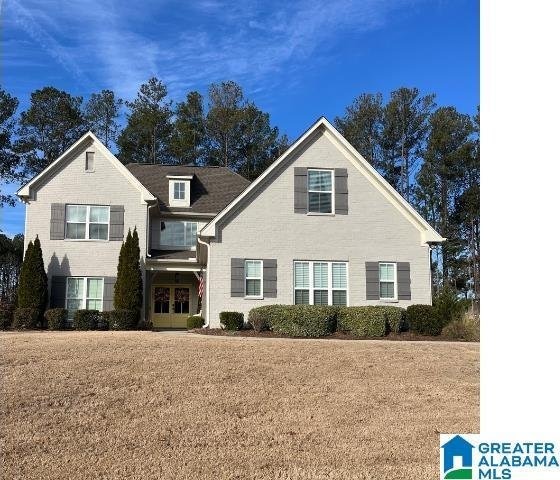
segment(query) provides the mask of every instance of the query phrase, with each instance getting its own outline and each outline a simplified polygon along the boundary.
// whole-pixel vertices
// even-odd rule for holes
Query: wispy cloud
[[[21,30],[66,71],[86,87],[94,84],[113,89],[126,98],[131,98],[140,84],[153,74],[166,80],[172,94],[184,93],[185,89],[203,87],[214,81],[231,78],[243,83],[249,90],[257,90],[264,79],[270,85],[293,82],[300,70],[307,69],[311,59],[315,63],[329,61],[334,48],[344,41],[345,35],[354,35],[382,27],[392,12],[414,0],[340,0],[328,2],[313,0],[266,2],[243,0],[229,3],[218,0],[200,0],[192,2],[155,1],[143,3],[141,9],[134,3],[81,0],[61,3],[54,0],[6,0],[4,16],[10,28]]]

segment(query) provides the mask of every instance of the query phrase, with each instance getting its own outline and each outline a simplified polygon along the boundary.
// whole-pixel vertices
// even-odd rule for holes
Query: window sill
[[[262,300],[265,298],[262,296],[245,296],[244,299],[249,300]]]
[[[334,217],[335,215],[335,213],[327,213],[313,212],[309,212],[305,215],[310,216],[330,216]]]
[[[65,238],[64,241],[71,242],[91,242],[108,243],[109,241],[109,239],[105,240],[106,239],[73,239]]]
[[[379,301],[383,303],[397,303],[399,302],[398,298],[396,299],[381,299],[381,297]]]
[[[86,174],[87,173],[95,173],[95,169],[91,170],[84,170]]]

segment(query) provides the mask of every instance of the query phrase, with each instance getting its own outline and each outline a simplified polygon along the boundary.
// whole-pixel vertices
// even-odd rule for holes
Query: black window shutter
[[[65,204],[59,203],[51,204],[50,234],[50,240],[63,240],[65,232]]]
[[[110,205],[110,216],[109,241],[122,241],[124,237],[124,205]]]
[[[303,214],[307,214],[307,205],[308,201],[307,196],[307,168],[301,167],[294,167],[294,213]]]
[[[379,287],[379,262],[365,262],[366,276],[366,300],[379,300],[380,296]]]
[[[241,258],[231,258],[231,297],[245,297],[245,283],[244,274],[245,276],[244,267],[245,259]]]
[[[103,311],[110,311],[114,309],[114,288],[116,281],[116,277],[104,277],[103,296]]]
[[[397,272],[398,294],[398,300],[411,300],[411,285],[410,266],[410,262],[397,262]]]
[[[348,215],[348,176],[347,169],[343,168],[336,168],[334,172],[335,176],[335,214]]]
[[[277,259],[264,259],[263,262],[263,297],[268,298],[277,298]]]
[[[66,276],[52,276],[51,279],[50,304],[51,308],[65,308],[66,286]]]

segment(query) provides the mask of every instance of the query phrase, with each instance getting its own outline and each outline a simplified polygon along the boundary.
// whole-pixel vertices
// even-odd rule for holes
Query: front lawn
[[[119,478],[298,479],[433,479],[438,477],[439,433],[478,432],[479,420],[479,344],[424,342],[335,341],[201,336],[174,333],[130,332],[1,332],[2,353],[0,360],[2,399],[1,429],[2,443],[2,478],[18,479]]]

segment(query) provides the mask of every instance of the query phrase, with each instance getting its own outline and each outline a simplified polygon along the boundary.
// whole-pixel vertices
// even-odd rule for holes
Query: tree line
[[[16,115],[19,101],[0,87],[0,163],[1,183],[21,183],[49,165],[90,128],[124,163],[137,162],[227,166],[252,181],[288,148],[288,138],[270,123],[270,116],[246,97],[241,87],[233,81],[210,84],[206,97],[197,91],[189,91],[182,101],[174,103],[169,97],[166,85],[158,78],[151,78],[139,88],[136,98],[125,102],[108,89],[93,94],[86,100],[50,86],[32,92],[28,109]],[[463,294],[478,298],[480,265],[479,190],[480,177],[479,114],[472,116],[462,113],[452,106],[437,106],[435,94],[422,95],[417,88],[402,87],[394,91],[385,99],[381,93],[362,93],[333,121],[336,127],[375,169],[448,240],[431,251],[435,291],[445,285]],[[0,190],[0,205],[14,205],[14,197]],[[126,121],[120,122],[123,112]]]

